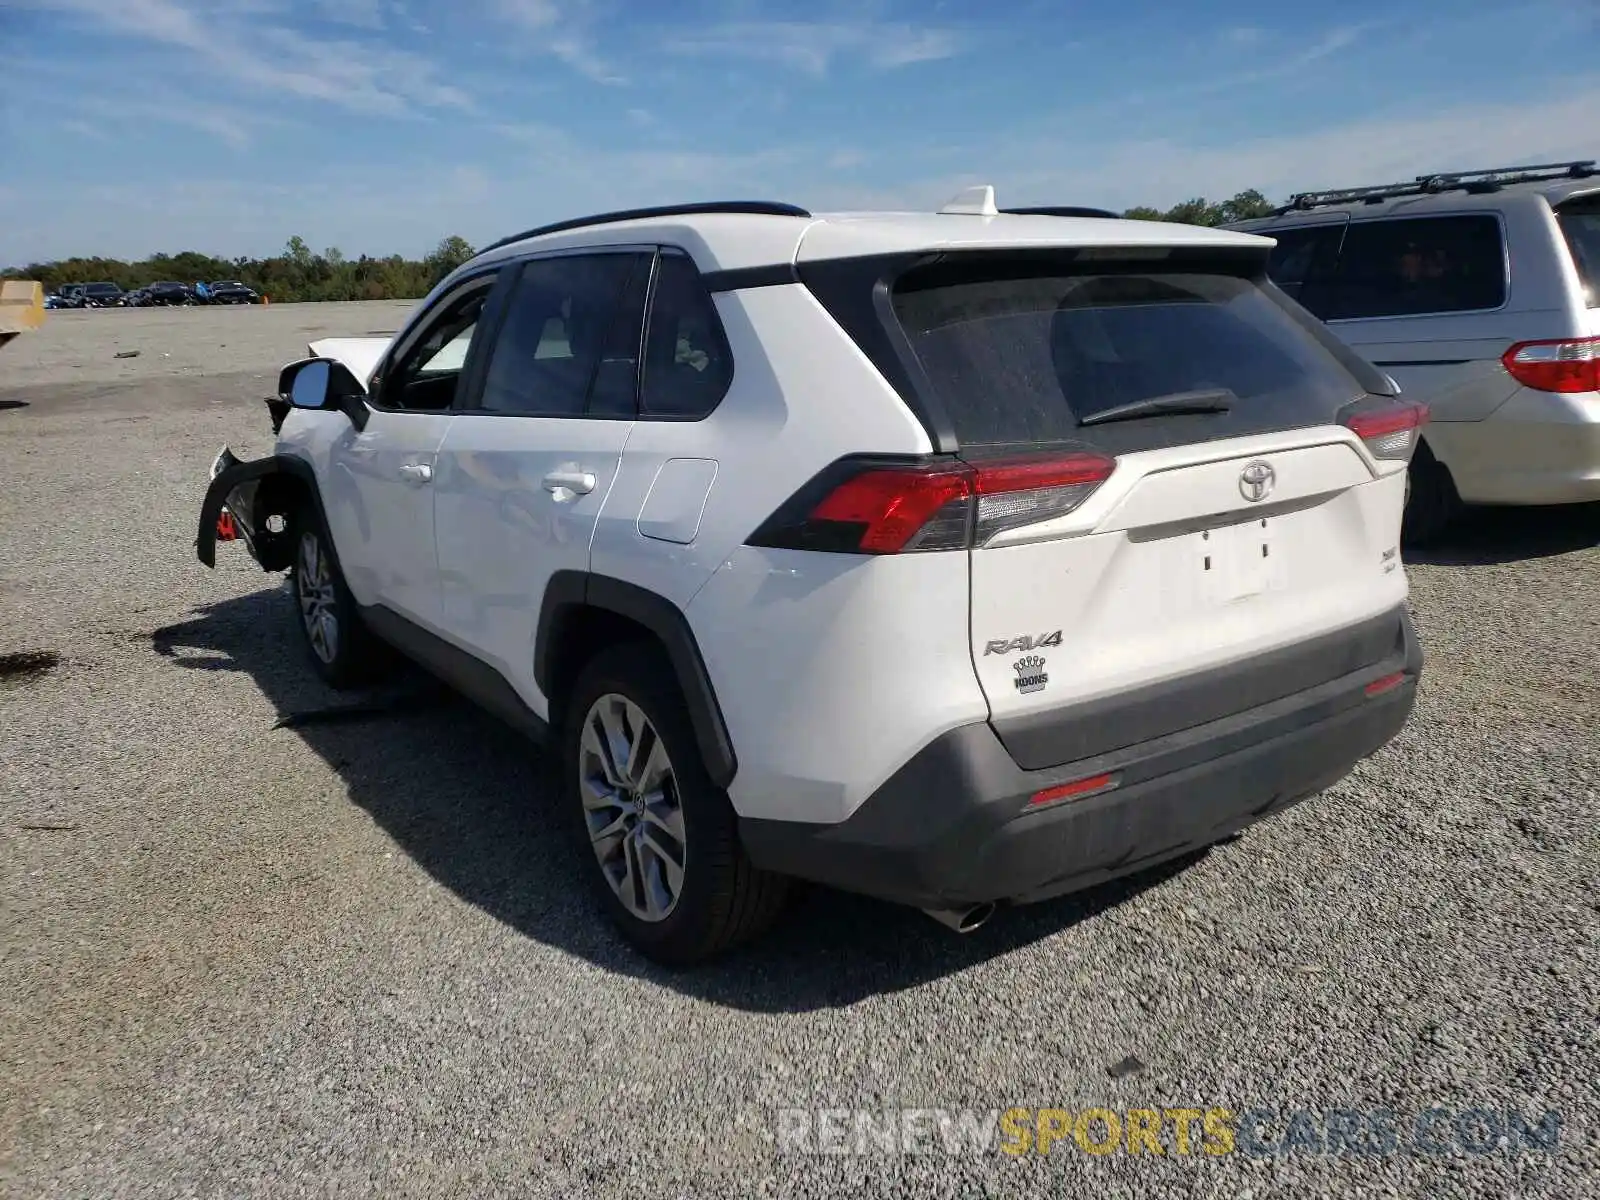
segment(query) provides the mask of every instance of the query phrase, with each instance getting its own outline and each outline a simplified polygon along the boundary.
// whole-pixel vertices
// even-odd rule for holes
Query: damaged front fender
[[[241,461],[225,446],[213,463],[210,483],[201,509],[196,542],[197,557],[207,568],[214,568],[217,540],[241,540],[264,571],[286,570],[293,561],[292,532],[302,508],[319,505],[313,471],[307,462],[290,455],[275,455],[257,460]]]

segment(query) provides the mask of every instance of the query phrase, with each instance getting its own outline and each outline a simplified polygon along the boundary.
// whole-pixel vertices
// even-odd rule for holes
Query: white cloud
[[[665,48],[675,54],[780,62],[815,75],[824,75],[838,58],[854,57],[884,69],[952,57],[960,51],[959,39],[952,30],[892,22],[855,20],[834,22],[754,21],[729,22],[669,38]]]
[[[1551,98],[1521,103],[1460,105],[1421,114],[1391,113],[1291,133],[1220,143],[1174,138],[1076,145],[1060,136],[1017,139],[970,149],[964,172],[899,184],[891,194],[925,208],[972,181],[995,183],[1002,203],[1082,203],[1122,209],[1139,203],[1166,207],[1196,195],[1220,199],[1254,187],[1280,200],[1292,192],[1408,179],[1430,171],[1595,157],[1592,114],[1600,108],[1600,74],[1551,82]]]
[[[158,90],[141,98],[110,94],[69,99],[67,103],[93,120],[97,130],[119,129],[134,136],[156,123],[194,129],[211,135],[234,149],[244,149],[252,142],[252,129],[258,125],[273,123],[274,119],[253,114],[246,114],[225,106],[195,103],[192,99],[170,92]]]
[[[109,140],[108,136],[103,130],[87,121],[79,119],[67,119],[60,122],[60,128],[69,133],[99,141]]]
[[[490,11],[520,34],[520,42],[534,52],[551,56],[586,78],[605,85],[625,85],[628,81],[625,75],[596,49],[587,0],[568,0],[560,9],[553,0],[492,0]]]
[[[370,114],[402,115],[417,107],[469,107],[470,101],[460,89],[438,82],[435,66],[418,55],[386,46],[308,38],[289,27],[258,19],[270,10],[263,0],[238,0],[202,5],[188,0],[24,0],[35,6],[72,14],[98,33],[146,41],[197,57],[222,73],[230,85],[244,85],[263,92],[323,102]]]
[[[553,0],[494,0],[493,9],[502,19],[531,30],[544,30],[555,24],[561,14]]]
[[[383,0],[316,0],[316,6],[326,18],[337,23],[374,31],[383,29],[385,25]]]
[[[550,40],[547,52],[580,74],[596,82],[611,85],[624,85],[628,80],[617,69],[598,54],[586,37],[580,34],[570,34]]]

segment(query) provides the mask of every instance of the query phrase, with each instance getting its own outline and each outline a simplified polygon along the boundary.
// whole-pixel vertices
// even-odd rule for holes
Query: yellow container
[[[4,345],[19,334],[39,327],[43,323],[45,314],[43,286],[36,281],[0,280],[0,346]]]

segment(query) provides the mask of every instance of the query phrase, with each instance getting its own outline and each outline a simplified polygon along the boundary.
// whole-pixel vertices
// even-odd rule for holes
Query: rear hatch
[[[1036,769],[1081,759],[1212,721],[1361,670],[1395,651],[1406,585],[1397,554],[1406,462],[1425,410],[1369,394],[1385,386],[1290,301],[1260,284],[1261,255],[1131,257],[955,253],[911,268],[895,278],[890,306],[931,402],[975,474],[976,512],[970,541],[971,651],[995,727],[1021,766]]]

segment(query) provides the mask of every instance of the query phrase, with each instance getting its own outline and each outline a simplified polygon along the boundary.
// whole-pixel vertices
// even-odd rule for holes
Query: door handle
[[[559,493],[562,489],[579,494],[586,494],[592,492],[596,486],[597,480],[594,473],[575,469],[561,469],[549,473],[543,477],[542,483],[545,488],[553,493]]]
[[[416,485],[428,484],[432,480],[433,473],[431,465],[416,463],[407,463],[400,466],[399,473],[406,482]]]

